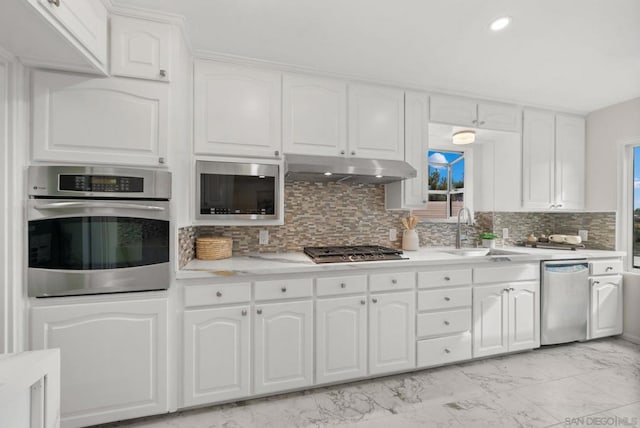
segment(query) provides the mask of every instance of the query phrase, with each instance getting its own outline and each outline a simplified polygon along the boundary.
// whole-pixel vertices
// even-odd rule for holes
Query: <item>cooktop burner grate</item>
[[[380,246],[374,246],[364,245],[362,246],[337,246],[315,247],[304,247],[304,253],[308,255],[315,263],[361,262],[366,261],[395,260],[402,260],[407,259],[402,257],[403,252],[401,250]]]

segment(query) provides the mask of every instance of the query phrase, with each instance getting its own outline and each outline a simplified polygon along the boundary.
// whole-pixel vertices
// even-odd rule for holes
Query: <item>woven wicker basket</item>
[[[217,236],[215,237],[200,237],[196,238],[196,258],[203,260],[216,260],[232,257],[232,238]]]

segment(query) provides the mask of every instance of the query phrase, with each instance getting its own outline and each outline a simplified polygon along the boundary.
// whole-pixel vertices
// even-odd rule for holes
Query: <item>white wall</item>
[[[592,112],[587,117],[586,150],[586,211],[617,211],[618,149],[619,144],[632,139],[640,137],[640,97],[632,100]]]

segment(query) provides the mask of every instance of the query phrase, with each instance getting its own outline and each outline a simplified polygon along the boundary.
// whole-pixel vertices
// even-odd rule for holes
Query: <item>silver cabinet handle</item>
[[[473,119],[472,122],[474,124],[476,124],[478,121],[475,119]]]
[[[222,293],[219,291],[217,291],[216,294],[217,297],[222,297]]]
[[[562,208],[563,206],[563,204],[557,204],[556,207],[558,208]]]
[[[244,309],[241,311],[241,315],[244,316],[248,315],[247,314],[247,310],[245,309]]]
[[[509,291],[515,291],[515,288],[511,287],[510,286]]]
[[[37,205],[34,208],[38,210],[59,210],[81,208],[114,208],[129,209],[149,211],[165,211],[165,208],[151,205],[140,205],[129,203],[125,203],[105,201],[88,201],[86,202],[59,202]]]
[[[346,153],[345,150],[341,150],[340,153],[342,155],[344,155]]]
[[[159,72],[160,77],[164,77],[163,78],[167,76],[167,71],[163,69],[160,69]]]
[[[365,305],[366,303],[367,302],[363,299],[360,301],[361,305]]]
[[[276,150],[275,153],[274,151],[275,156],[279,156],[280,154],[280,152]]]
[[[281,290],[284,294],[287,290],[287,288],[286,287],[282,287]]]
[[[377,298],[373,297],[375,298],[372,298],[372,302],[375,303],[379,302],[378,301]]]
[[[257,309],[257,314],[260,314],[258,315],[262,314],[262,309]]]
[[[60,0],[48,0],[49,3],[55,5],[56,7],[60,7]]]
[[[165,158],[163,157],[159,157],[158,161],[160,164],[164,164],[165,162]]]
[[[449,276],[445,276],[444,279],[446,281],[450,281],[450,277]]]
[[[447,348],[445,348],[444,351],[445,353],[449,354],[451,351]]]
[[[485,121],[481,121],[480,120],[479,125],[484,125],[485,123]]]
[[[450,326],[450,322],[445,320],[444,323],[444,324],[448,326],[449,324]]]
[[[509,288],[505,288],[504,287],[503,292],[509,292]]]
[[[426,198],[425,200],[424,198],[422,201],[423,204],[426,204],[427,202]]]
[[[346,288],[346,283],[340,283],[340,287],[343,289]]]
[[[392,279],[391,282],[393,284],[397,284],[397,280],[396,279]]]
[[[596,281],[598,280],[594,281],[593,282],[594,285],[600,284],[600,281]]]
[[[612,266],[611,266],[607,266],[605,270],[607,272],[614,269],[613,268]]]
[[[351,151],[351,155],[356,155],[356,152],[355,151]]]
[[[446,296],[444,298],[445,301],[450,301],[451,300],[450,297]]]

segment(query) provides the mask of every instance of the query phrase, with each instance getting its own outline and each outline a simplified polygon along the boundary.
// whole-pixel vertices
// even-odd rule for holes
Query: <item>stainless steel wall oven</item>
[[[28,173],[29,198],[27,208],[28,230],[28,295],[32,297],[63,296],[168,289],[170,281],[170,216],[169,201],[171,189],[170,172],[128,168],[65,166],[30,166]]]

